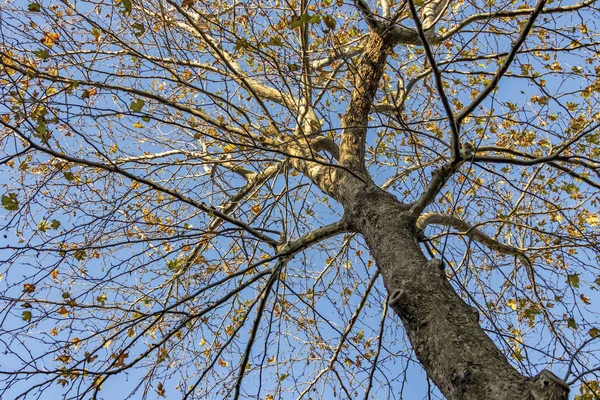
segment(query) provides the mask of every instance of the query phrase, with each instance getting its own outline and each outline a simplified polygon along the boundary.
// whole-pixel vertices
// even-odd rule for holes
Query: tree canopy
[[[596,0],[379,0],[276,0],[6,1],[0,7],[0,195],[1,325],[0,394],[2,398],[42,399],[60,393],[65,399],[132,398],[238,399],[419,398],[427,395],[450,398],[512,398],[503,383],[511,381],[534,399],[565,399],[570,386],[579,399],[600,399],[598,292],[600,288],[600,31]]]

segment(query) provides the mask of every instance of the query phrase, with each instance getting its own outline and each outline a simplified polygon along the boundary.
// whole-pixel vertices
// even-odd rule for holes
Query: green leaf
[[[8,193],[7,195],[3,195],[1,199],[2,206],[8,211],[16,211],[19,209],[19,205],[16,193]]]
[[[30,322],[32,318],[32,312],[30,311],[23,311],[22,314],[22,320],[28,322]]]
[[[149,116],[145,116],[141,118],[142,120],[142,121],[146,122],[150,122],[150,118]]]
[[[130,0],[120,0],[119,5],[120,3],[120,10],[123,14],[127,16],[131,13],[132,9],[132,4]]]
[[[98,301],[103,307],[105,304],[105,302],[107,299],[106,293],[102,293],[102,295],[98,296],[97,295],[96,301]]]
[[[309,18],[308,23],[317,24],[321,22],[321,16],[317,14],[314,14]]]
[[[63,173],[64,177],[69,181],[73,181],[75,178],[74,174],[72,172],[68,171],[67,171]]]
[[[82,250],[77,250],[74,254],[74,258],[78,260],[79,261],[83,261],[86,257],[86,252]]]
[[[289,22],[288,26],[290,29],[294,29],[308,23],[316,24],[321,22],[321,16],[317,14],[309,15],[311,14],[303,14],[299,17]]]
[[[595,327],[593,328],[592,328],[588,331],[588,335],[594,338],[598,337],[600,334],[600,329],[599,329]]]
[[[579,274],[571,274],[567,275],[567,282],[571,287],[575,288],[579,288],[580,284]]]
[[[39,120],[38,124],[36,127],[36,132],[38,133],[34,133],[34,137],[41,139],[44,143],[48,141],[49,137],[49,136],[46,125],[45,124],[42,120]]]
[[[574,318],[573,319],[572,317],[567,319],[567,326],[572,329],[577,330],[577,324]]]
[[[139,23],[134,23],[132,26],[134,33],[135,36],[138,37],[142,36],[145,32],[145,28],[143,24]]]
[[[337,22],[334,17],[333,17],[330,15],[325,15],[323,18],[323,22],[330,30],[334,30],[336,26]]]
[[[131,102],[130,105],[131,110],[135,112],[141,112],[141,111],[145,104],[144,100],[140,99],[139,99]]]
[[[44,60],[49,58],[49,51],[46,49],[41,48],[41,49],[36,50],[33,52],[36,57],[41,59]]]
[[[166,265],[169,270],[176,272],[180,271],[180,269],[184,266],[185,262],[183,259],[176,259],[172,260],[167,260]]]
[[[40,12],[41,10],[41,5],[38,3],[30,3],[28,6],[28,11],[33,12]]]
[[[282,37],[276,36],[272,37],[270,37],[267,43],[267,45],[272,46],[283,46],[283,42],[281,38]]]
[[[58,220],[54,219],[51,221],[51,225],[50,225],[53,230],[55,230],[59,228],[61,224]]]

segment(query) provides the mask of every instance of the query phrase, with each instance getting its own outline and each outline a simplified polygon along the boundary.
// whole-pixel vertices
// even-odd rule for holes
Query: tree
[[[600,65],[595,1],[538,1],[536,5],[518,0],[396,2],[280,0],[255,2],[174,0],[95,2],[56,2],[7,2],[2,5],[1,97],[3,213],[1,341],[6,347],[1,367],[1,398],[42,398],[59,390],[68,398],[101,398],[104,390],[126,384],[125,398],[398,398],[431,380],[447,399],[567,399],[570,385],[581,386],[580,399],[598,398],[597,318],[594,291],[599,289]],[[406,379],[419,363],[426,376],[412,385]]]

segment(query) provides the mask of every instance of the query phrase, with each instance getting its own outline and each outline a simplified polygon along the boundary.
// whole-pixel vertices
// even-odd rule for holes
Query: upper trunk
[[[479,325],[477,311],[462,300],[456,293],[448,281],[441,262],[426,259],[416,239],[415,220],[407,211],[407,207],[390,195],[372,186],[359,190],[360,194],[349,200],[346,210],[356,230],[363,235],[381,273],[390,296],[390,306],[400,316],[416,355],[429,376],[448,399],[567,400],[569,387],[547,370],[532,379],[524,377],[515,370]]]

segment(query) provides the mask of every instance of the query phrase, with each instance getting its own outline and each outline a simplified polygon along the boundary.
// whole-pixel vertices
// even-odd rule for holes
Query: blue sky
[[[19,193],[21,203],[19,228],[13,223],[15,214],[2,210],[7,237],[0,248],[0,259],[9,260],[19,237],[32,245],[91,242],[104,245],[111,244],[96,258],[90,250],[79,261],[75,248],[69,248],[66,257],[60,253],[31,254],[5,264],[10,266],[10,272],[3,271],[2,290],[7,297],[20,298],[24,283],[34,283],[46,299],[74,299],[79,304],[97,305],[103,301],[120,305],[132,303],[143,313],[160,310],[158,303],[168,301],[167,290],[161,286],[171,279],[166,260],[172,261],[186,249],[187,243],[202,238],[201,229],[211,218],[189,206],[160,195],[127,179],[74,165],[62,166],[51,164],[55,172],[23,173],[17,168],[26,160],[21,156],[14,167],[2,166],[0,180],[4,193]],[[265,363],[269,370],[263,375],[261,397],[276,386],[289,387],[295,379],[308,380],[312,375],[307,372],[317,364],[317,371],[327,364],[327,358],[318,364],[310,356],[311,338],[322,337],[327,345],[334,347],[376,268],[368,262],[367,250],[360,239],[350,241],[340,237],[298,256],[289,266],[287,272],[293,279],[278,288],[280,309],[284,308],[284,296],[297,304],[289,310],[290,320],[275,316],[273,325],[266,317],[260,327],[271,326],[270,341],[263,352],[263,342],[258,340],[250,364],[258,365],[263,357],[291,355],[301,360],[291,366],[277,363]],[[250,152],[224,151],[225,142],[211,140],[205,130],[192,126],[191,118],[183,117],[183,125],[178,127],[173,109],[147,101],[141,111],[132,110],[136,95],[103,89],[88,99],[84,95],[86,87],[75,88],[75,95],[55,98],[57,113],[73,125],[65,130],[48,122],[56,141],[51,144],[86,159],[104,161],[108,158],[141,155],[147,152],[181,149],[200,152],[206,144],[211,156],[241,158]],[[464,130],[466,137],[478,145],[494,145],[495,137],[510,130],[509,121],[514,117],[511,104],[519,105],[518,118],[524,121],[511,137],[515,142],[522,141],[528,131],[538,129],[546,134],[550,144],[557,144],[567,127],[570,115],[587,111],[577,92],[583,82],[589,82],[593,64],[585,64],[585,56],[560,55],[559,59],[564,66],[582,65],[586,73],[573,73],[564,78],[542,62],[529,56],[517,59],[513,72],[541,71],[546,82],[543,90],[530,80],[512,76],[502,80],[499,88],[476,113],[482,119],[491,108],[503,116],[492,121],[482,133],[475,124],[465,123]],[[475,243],[450,236],[433,243],[457,269],[453,282],[460,292],[466,295],[459,287],[464,284],[475,297],[468,300],[498,311],[493,320],[509,333],[511,328],[521,329],[527,345],[527,362],[514,362],[525,372],[533,375],[554,359],[568,359],[563,349],[549,347],[555,342],[539,316],[532,328],[507,304],[532,295],[519,285],[511,286],[506,283],[527,281],[525,268],[517,268],[511,257],[495,258],[488,249]],[[290,235],[297,237],[315,226],[326,224],[339,217],[339,205],[325,197],[307,182],[288,171],[272,183],[261,188],[255,197],[239,208],[237,216],[253,225],[278,230],[285,224],[295,226]],[[510,210],[519,194],[511,185],[522,186],[532,177],[533,168],[510,168],[507,172],[475,166],[464,170],[462,180],[458,176],[431,209],[439,211],[451,210],[469,221],[499,218]],[[585,340],[587,331],[598,319],[591,306],[586,308],[579,296],[583,293],[593,305],[599,301],[594,281],[598,269],[581,270],[584,263],[593,264],[597,255],[591,246],[574,254],[564,254],[565,270],[543,269],[549,261],[538,258],[538,278],[547,279],[557,290],[552,294],[565,297],[565,306],[557,302],[552,311],[566,339],[572,340],[569,349]],[[192,162],[174,155],[166,163],[138,164],[128,169],[139,176],[147,177],[192,198],[218,205],[243,184],[238,175],[196,160]],[[425,376],[404,343],[405,339],[396,317],[387,317],[385,333],[385,346],[380,356],[381,370],[376,374],[379,390],[371,392],[374,398],[400,398],[400,390],[404,388],[404,398],[425,398],[428,386]],[[93,334],[102,324],[94,310],[81,310],[80,319],[56,315],[28,329],[22,329],[9,346],[16,353],[1,360],[0,371],[18,365],[17,357],[53,349],[56,340],[69,342]],[[97,59],[81,56],[81,66],[74,62],[65,72],[78,78],[84,75],[84,65],[96,68],[89,80],[121,84],[142,90],[151,88],[174,96],[184,91],[163,71],[156,71],[153,64],[130,57]],[[390,119],[374,120],[368,143],[374,149],[384,148],[370,168],[378,184],[415,162],[415,158],[407,158],[413,150],[410,135],[398,132],[397,121]],[[368,352],[367,341],[373,348],[379,331],[384,290],[378,281],[356,327],[349,334],[348,348],[343,348],[338,359],[340,369],[348,362],[346,379],[354,372],[363,383],[370,364],[365,360],[361,366],[353,363],[357,356]],[[242,125],[243,117],[233,118],[235,110],[222,108],[214,95],[226,97],[235,105],[247,107],[257,114],[262,111],[258,105],[216,79],[216,74],[205,73],[202,78],[189,83],[204,91],[201,97],[191,92],[180,99],[192,105],[202,104],[213,113]],[[226,224],[223,228],[225,237],[203,255],[209,270],[215,266],[236,269],[248,265],[248,260],[239,261],[235,249],[242,244],[256,253],[243,253],[251,260],[259,259],[262,252],[267,252],[267,246],[253,246],[250,238]],[[215,339],[214,332],[228,327],[225,316],[239,304],[256,298],[258,289],[243,292],[230,307],[214,312],[215,326],[200,322],[179,345],[173,344],[168,364],[186,356],[193,360],[203,340],[210,343]],[[592,198],[580,200],[561,190],[573,180],[560,177],[547,186],[550,193],[540,197],[527,196],[524,204],[542,211],[551,200],[569,206],[579,203],[593,213]],[[24,51],[42,48],[38,36],[47,26],[36,27],[15,38],[20,27],[9,13],[2,12],[2,30],[6,43],[20,42]],[[440,110],[439,104],[430,104],[425,86],[417,86],[408,102],[409,126],[414,129],[429,129],[419,116]],[[225,364],[215,367],[216,375],[208,379],[209,385],[231,378],[226,365],[237,365],[254,316],[251,312],[249,320],[240,331],[235,344],[219,358]],[[111,377],[103,386],[100,396],[109,399],[126,398],[146,371],[136,371]],[[158,381],[165,386],[167,399],[181,398],[178,373],[184,374],[196,367],[192,363],[158,371],[148,398],[155,398]],[[415,200],[428,178],[431,168],[425,168],[389,189],[398,197],[410,201]],[[482,82],[464,78],[461,70],[469,66],[453,65],[454,71],[445,71],[451,93],[454,78],[459,89],[450,97],[465,104],[470,101],[469,89],[481,87]],[[317,110],[334,137],[339,126],[339,115],[345,104],[336,105],[344,90],[324,97],[334,105]],[[2,324],[4,344],[9,345],[10,329],[27,325],[22,319],[23,308],[15,307],[6,316]],[[457,46],[468,52],[474,48],[473,34],[465,33],[461,43],[438,48],[438,61],[446,60],[457,52]],[[191,61],[211,61],[197,48],[186,50],[183,36],[174,36],[172,54],[183,54]],[[182,308],[189,311],[218,299],[224,290],[236,288],[240,284],[241,278]],[[519,237],[520,230],[506,227],[499,237],[514,244],[535,247],[540,244],[525,236]],[[315,304],[321,315],[315,315],[291,291],[303,293],[314,284],[315,291],[321,291]],[[443,151],[437,141],[422,137],[422,158],[427,162]],[[139,39],[138,48],[154,56],[162,53],[154,46],[151,26],[145,25],[147,33]],[[308,329],[294,331],[295,319],[320,320],[316,336]],[[243,389],[254,394],[258,389],[260,372],[256,369],[244,382]],[[343,396],[339,384],[329,386],[317,385],[320,398],[331,398],[335,386],[339,396]],[[284,129],[290,129],[285,111],[276,106],[269,108]],[[99,354],[107,356],[130,339],[128,335],[101,349]],[[61,223],[58,229],[40,233],[38,223],[55,219]],[[39,171],[51,158],[38,154],[28,163]],[[61,397],[61,387],[54,382],[40,398]],[[62,40],[51,51],[78,50],[77,43]],[[3,140],[3,151],[9,155],[22,145],[17,141]],[[493,51],[503,51],[510,40],[501,38],[488,44]],[[415,61],[423,58],[415,48],[402,48],[401,54]],[[194,287],[190,284],[173,285],[178,297],[187,295]],[[549,230],[557,232],[568,218],[545,221]],[[40,187],[35,201],[25,204],[25,189]],[[565,279],[578,273],[582,293],[566,283]],[[144,76],[143,80],[136,77],[115,78],[112,74],[118,70],[124,73],[136,72]],[[580,324],[579,330],[571,332],[565,326],[569,314]],[[128,361],[146,349],[140,344],[128,349]],[[546,216],[519,216],[521,222],[540,223]],[[269,162],[257,157],[250,164],[251,170],[258,170]],[[292,51],[281,49],[281,57],[287,61],[298,59]],[[48,355],[41,364],[56,369],[55,355]],[[496,63],[479,65],[482,76],[496,68]],[[145,236],[154,239],[149,247],[132,243]],[[558,362],[551,367],[559,376],[564,372],[567,364]],[[37,120],[31,119],[22,129],[35,133]],[[572,100],[581,103],[575,111],[565,110],[563,106]],[[88,43],[80,49],[94,49],[95,45],[83,35],[75,37]],[[549,94],[547,102],[531,99],[545,90]],[[166,82],[163,88],[151,86],[157,75]],[[509,345],[501,336],[491,335],[508,352]],[[504,294],[489,302],[485,295],[502,290]],[[132,30],[125,29],[121,35],[129,40],[136,40]],[[6,392],[4,398],[32,384],[25,381],[19,388]],[[576,182],[574,186],[586,195],[590,193],[584,184]],[[0,107],[0,114],[12,113],[6,101]],[[61,270],[56,280],[49,276],[55,265]],[[170,236],[171,249],[166,249],[161,237]],[[101,24],[108,23],[102,15],[89,17]],[[48,331],[56,326],[62,329],[59,335],[49,335]],[[15,351],[21,334],[27,345]],[[563,214],[569,218],[576,216],[578,211],[566,210]],[[193,137],[198,132],[205,134],[202,144]],[[151,296],[140,294],[139,288],[152,289]],[[159,228],[176,224],[176,233]],[[485,317],[482,322],[486,328],[492,328],[491,320]],[[389,60],[393,68],[402,65],[401,60]],[[496,233],[494,226],[482,228],[489,234]],[[43,61],[44,67],[51,68],[55,60]],[[284,85],[275,77],[271,77],[273,86]],[[283,333],[279,341],[273,339],[279,328]],[[107,51],[118,49],[115,44],[102,47]],[[252,208],[260,206],[262,214],[254,215]],[[544,148],[538,137],[534,150]],[[557,39],[558,44],[568,45],[569,39]],[[465,257],[471,257],[472,263],[460,264]],[[570,87],[574,93],[559,98]],[[597,105],[593,96],[587,110]],[[216,174],[219,186],[211,181],[212,174]],[[58,312],[61,304],[46,308]],[[589,363],[598,363],[591,351]],[[544,170],[537,173],[552,176],[553,172]],[[280,398],[293,398],[292,394],[283,393]],[[1,92],[3,97],[9,97],[8,88]],[[82,2],[83,12],[92,7]],[[535,46],[539,41],[533,39],[527,46]],[[61,34],[66,35],[68,25],[62,27]],[[586,19],[584,15],[564,17]],[[151,297],[149,308],[145,303],[146,297]],[[145,340],[150,344],[154,339],[149,335]],[[266,125],[265,120],[259,120],[256,125]],[[268,329],[261,329],[261,335],[267,335]],[[335,376],[331,371],[328,376],[335,382]],[[215,272],[206,282],[219,276]],[[142,116],[151,116],[150,121],[144,121]],[[109,316],[118,319],[119,311]],[[597,351],[596,342],[588,345]],[[125,28],[131,21],[124,17]],[[128,231],[128,226],[135,226],[137,230]],[[554,121],[550,118],[554,113],[559,117]],[[431,230],[432,235],[445,230]],[[84,20],[80,26],[90,28]],[[304,294],[301,300],[312,300]],[[274,193],[278,203],[271,201]],[[291,40],[288,31],[283,36]],[[534,347],[549,353],[537,352]]]

